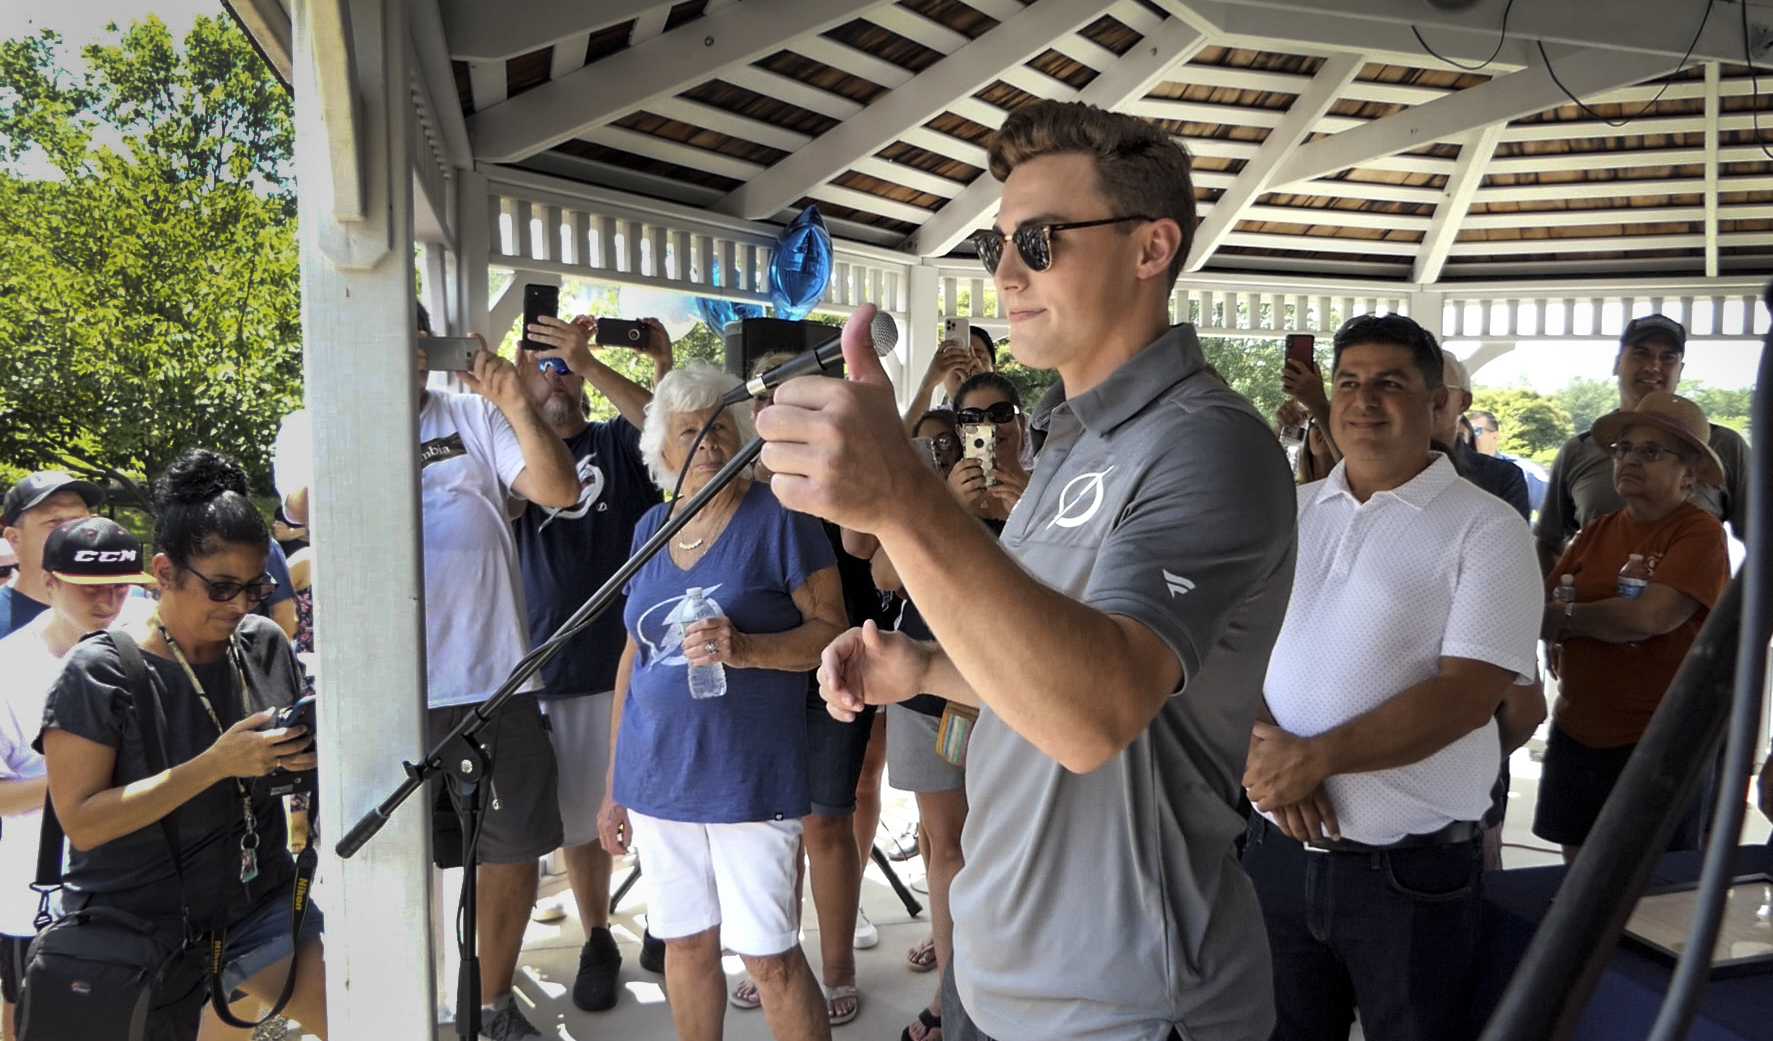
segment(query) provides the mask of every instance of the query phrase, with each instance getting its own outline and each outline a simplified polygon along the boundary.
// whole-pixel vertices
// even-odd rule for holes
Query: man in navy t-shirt
[[[41,471],[26,476],[8,490],[0,507],[0,526],[17,559],[18,569],[10,582],[0,588],[0,637],[4,637],[34,619],[48,608],[47,578],[42,566],[42,550],[49,533],[65,521],[89,516],[92,509],[104,501],[104,494],[96,485],[57,471]]]
[[[546,349],[528,350],[520,340],[516,362],[522,385],[543,418],[565,441],[577,467],[582,493],[576,505],[559,511],[530,504],[515,524],[532,647],[542,644],[626,561],[636,523],[661,497],[649,476],[638,443],[650,392],[598,360],[587,347],[590,318],[571,323],[545,317],[527,329],[528,341]],[[615,1005],[621,956],[608,926],[611,858],[598,842],[597,821],[608,773],[609,728],[617,668],[626,641],[621,599],[541,667],[545,689],[538,695],[549,722],[560,773],[558,789],[567,872],[587,938],[572,992],[574,1004],[585,1011],[602,1011]],[[660,322],[647,318],[650,340],[640,351],[653,359],[655,384],[672,366],[671,343]],[[586,416],[585,385],[587,381],[619,410],[619,419],[591,423]],[[568,367],[562,375],[550,360]]]

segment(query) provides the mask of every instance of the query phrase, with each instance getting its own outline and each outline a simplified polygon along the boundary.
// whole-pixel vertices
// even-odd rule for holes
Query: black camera
[[[280,767],[254,782],[259,794],[273,797],[314,792],[316,770],[290,771]],[[267,729],[276,729],[298,726],[306,728],[307,735],[312,739],[316,728],[315,695],[308,694],[291,705],[278,709]]]

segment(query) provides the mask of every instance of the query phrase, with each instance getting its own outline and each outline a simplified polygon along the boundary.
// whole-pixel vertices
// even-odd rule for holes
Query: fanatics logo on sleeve
[[[1196,589],[1196,583],[1184,577],[1176,575],[1166,570],[1162,570],[1161,573],[1172,598],[1184,595]]]

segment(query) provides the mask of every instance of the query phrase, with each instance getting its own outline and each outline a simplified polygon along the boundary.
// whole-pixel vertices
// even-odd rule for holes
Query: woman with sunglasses
[[[971,326],[969,343],[963,344],[951,339],[941,343],[905,413],[907,433],[911,432],[914,420],[932,407],[942,410],[951,410],[960,385],[973,374],[996,371],[996,346],[989,333],[981,327]],[[944,388],[944,404],[932,405],[937,386]]]
[[[41,741],[52,801],[71,846],[62,897],[64,913],[91,906],[117,907],[155,923],[172,950],[195,929],[227,934],[220,989],[271,1004],[281,988],[292,957],[299,959],[295,992],[284,1012],[308,1033],[325,1036],[326,1018],[320,909],[310,906],[299,938],[292,945],[290,915],[296,865],[287,848],[283,805],[252,782],[278,768],[307,771],[316,765],[311,736],[300,727],[271,728],[275,709],[294,703],[304,688],[292,647],[277,623],[249,612],[273,590],[266,568],[269,529],[248,496],[247,475],[232,460],[202,449],[188,452],[169,467],[156,486],[156,552],[150,569],[159,586],[158,604],[147,619],[125,630],[143,652],[148,690],[131,691],[112,634],[102,634],[75,647],[48,698]],[[207,988],[205,950],[187,951],[155,998],[148,1038],[195,1038]],[[132,698],[152,694],[159,706],[167,770],[150,770]],[[175,865],[161,820],[170,817],[180,845]]]
[[[1004,522],[1027,486],[1029,475],[1024,454],[1028,440],[1019,392],[1012,382],[993,371],[969,376],[955,394],[955,418],[962,437],[963,453],[967,427],[989,423],[995,428],[994,466],[989,478],[978,458],[962,458],[947,475],[950,489],[981,518]]]
[[[1566,861],[1573,860],[1730,575],[1722,524],[1689,498],[1697,483],[1720,484],[1725,476],[1721,462],[1708,443],[1706,417],[1698,405],[1673,393],[1647,393],[1634,409],[1616,411],[1596,421],[1590,435],[1611,449],[1615,487],[1626,506],[1585,525],[1546,580],[1548,592],[1573,587],[1573,602],[1553,596],[1545,605],[1541,635],[1551,649],[1561,688],[1546,749],[1533,830],[1538,837],[1561,844]],[[1700,801],[1695,797],[1671,842],[1670,849],[1697,849]]]

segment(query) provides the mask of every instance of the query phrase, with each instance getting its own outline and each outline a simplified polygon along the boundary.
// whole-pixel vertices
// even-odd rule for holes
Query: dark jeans
[[[1242,860],[1261,902],[1274,964],[1277,1022],[1272,1041],[1346,1041],[1356,1007],[1368,1041],[1460,1041],[1471,1037],[1470,1006],[1481,895],[1482,850],[1480,841],[1368,853],[1311,852],[1258,815],[1253,815]]]

